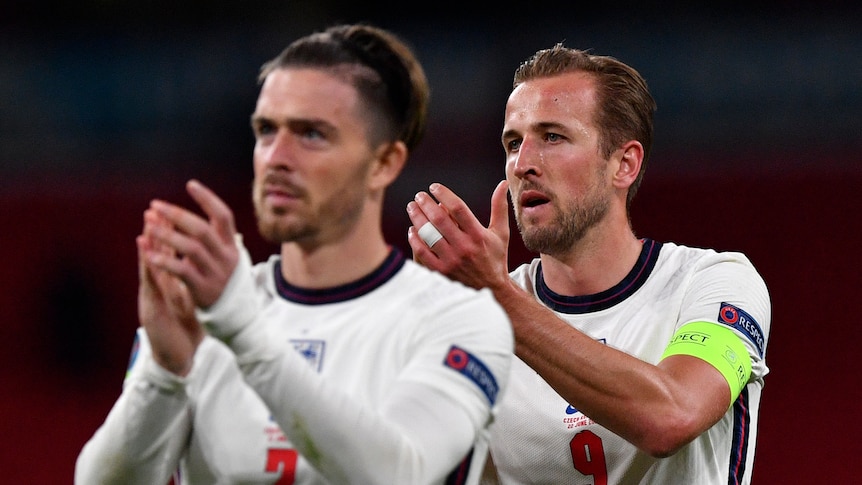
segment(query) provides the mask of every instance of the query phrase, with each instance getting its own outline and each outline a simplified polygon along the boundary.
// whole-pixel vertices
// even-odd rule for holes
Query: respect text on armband
[[[686,341],[695,343],[704,344],[710,338],[709,334],[698,332],[678,332],[672,339],[669,344],[673,344]]]
[[[763,357],[765,342],[764,333],[758,323],[745,311],[729,303],[722,302],[718,317],[718,322],[729,326],[738,330],[750,340],[756,347],[760,356]]]
[[[463,349],[453,345],[449,350],[444,360],[444,365],[457,371],[472,381],[481,389],[492,405],[495,403],[499,388],[495,378],[492,373],[482,361],[472,354]]]

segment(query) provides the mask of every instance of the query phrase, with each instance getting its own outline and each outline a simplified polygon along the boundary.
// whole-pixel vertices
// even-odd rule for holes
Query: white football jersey
[[[351,284],[323,290],[308,290],[291,286],[281,276],[279,256],[254,266],[252,273],[258,296],[262,298],[261,317],[272,345],[294,349],[326,386],[339,389],[338,396],[310,395],[318,390],[297,382],[279,383],[293,387],[291,399],[311,399],[333,435],[345,443],[383,431],[372,427],[393,388],[406,381],[431,388],[431,397],[456,403],[469,414],[476,439],[473,450],[464,450],[462,463],[451,463],[451,474],[435,483],[477,483],[487,452],[488,430],[497,397],[506,385],[513,352],[513,337],[508,318],[488,290],[476,291],[423,268],[394,248],[389,257],[375,272]],[[329,484],[294,446],[258,393],[248,384],[234,352],[218,339],[207,336],[197,351],[192,372],[181,379],[156,365],[144,329],[137,329],[136,350],[120,396],[106,420],[80,453],[76,469],[76,483],[140,483],[149,485],[166,483],[178,469],[177,481],[183,484]],[[383,454],[374,457],[374,465],[408,468],[414,464],[388,464],[397,457]],[[346,445],[338,451],[357,454],[355,460],[363,460],[361,451]],[[343,482],[357,482],[347,475]]]
[[[539,258],[525,264],[510,273],[513,279],[569,324],[601,342],[647,362],[657,364],[676,330],[688,322],[703,321],[726,325],[733,329],[748,350],[753,365],[750,380],[720,422],[673,455],[662,459],[653,458],[590,419],[561,398],[536,372],[516,357],[506,395],[502,399],[497,420],[492,427],[491,454],[502,484],[616,484],[711,484],[720,485],[750,483],[757,432],[758,409],[767,368],[765,354],[771,316],[771,305],[765,284],[748,259],[739,253],[692,248],[645,239],[639,260],[624,280],[609,290],[590,296],[569,297],[556,294],[544,284]]]

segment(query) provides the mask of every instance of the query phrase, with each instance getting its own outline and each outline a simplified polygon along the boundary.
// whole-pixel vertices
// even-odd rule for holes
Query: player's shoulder
[[[263,276],[267,276],[272,274],[274,270],[275,265],[280,264],[280,254],[271,254],[267,259],[254,264],[252,267],[253,274],[256,279]]]
[[[393,282],[400,291],[408,291],[412,293],[415,303],[420,306],[430,305],[438,307],[442,304],[453,305],[462,302],[472,302],[479,305],[499,306],[488,289],[481,290],[473,288],[451,279],[441,273],[429,269],[413,261],[408,259],[397,277]]]
[[[435,328],[437,332],[455,335],[470,335],[479,336],[485,346],[512,351],[514,338],[509,317],[489,288],[476,289],[453,280],[438,272],[430,270],[408,259],[397,277],[393,279],[390,290],[398,292],[398,296],[409,300],[408,307],[420,317],[422,321],[435,323],[427,327]]]
[[[541,260],[538,256],[532,259],[524,262],[520,264],[509,272],[510,277],[516,280],[527,277],[530,277],[534,275],[541,264]]]
[[[271,294],[275,294],[275,277],[276,269],[280,263],[280,254],[271,254],[266,260],[256,263],[252,267],[252,277],[255,287],[262,288]]]
[[[748,257],[740,251],[722,250],[684,246],[672,243],[664,243],[662,250],[662,259],[660,259],[657,271],[667,275],[682,275],[695,287],[708,287],[712,289],[724,288],[760,302],[757,304],[765,309],[769,307],[769,291],[763,276]]]
[[[410,259],[407,259],[398,275],[401,284],[410,284],[412,287],[420,292],[432,290],[459,295],[473,295],[477,293],[476,289],[469,287],[442,274],[436,271],[431,270],[417,263]]]
[[[671,242],[661,242],[660,259],[667,262],[674,262],[678,264],[691,264],[700,267],[706,267],[718,264],[722,264],[726,263],[735,264],[754,269],[754,265],[744,252],[733,250],[721,250],[712,248],[687,245]]]

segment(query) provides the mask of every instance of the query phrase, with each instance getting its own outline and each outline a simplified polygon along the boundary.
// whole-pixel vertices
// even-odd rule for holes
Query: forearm
[[[450,399],[425,386],[401,383],[382,406],[372,407],[354,399],[340,388],[330,385],[297,354],[281,352],[274,348],[269,351],[259,350],[253,355],[270,355],[271,359],[239,360],[247,381],[266,403],[294,446],[319,471],[333,483],[432,483],[443,478],[466,453],[472,444],[476,430],[464,410]]]
[[[111,410],[105,421],[85,445],[77,459],[75,471],[75,483],[82,484],[100,483],[147,484],[167,483],[177,466],[183,447],[187,440],[191,427],[187,398],[178,381],[171,382],[171,378],[162,374],[156,382],[145,379],[137,379],[129,382]],[[157,366],[150,358],[138,365]],[[149,369],[145,374],[160,373],[158,369]]]
[[[495,296],[509,314],[516,337],[516,355],[539,374],[568,402],[592,419],[647,452],[661,454],[666,452],[657,450],[666,446],[650,443],[656,435],[677,443],[686,442],[701,431],[687,424],[672,430],[673,423],[686,422],[692,409],[686,406],[686,396],[689,391],[674,383],[670,376],[660,368],[604,344],[572,327],[539,302],[534,297],[513,283],[495,291]]]

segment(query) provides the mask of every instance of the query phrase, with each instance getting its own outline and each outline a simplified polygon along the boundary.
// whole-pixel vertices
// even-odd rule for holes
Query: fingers
[[[194,257],[196,244],[202,244],[207,252],[220,258],[225,246],[233,247],[236,230],[232,211],[216,194],[197,180],[190,180],[186,187],[189,194],[201,208],[206,215],[207,220],[188,210],[160,200],[154,200],[151,204],[151,209],[167,220],[180,236],[186,234],[187,238],[174,237],[170,242],[181,254],[188,254]],[[208,262],[203,260],[196,263],[203,265]]]
[[[435,183],[430,186],[429,190],[434,197],[425,192],[420,192],[415,195],[413,203],[408,204],[408,214],[416,227],[422,228],[424,223],[430,221],[446,240],[453,241],[458,238],[460,232],[474,230],[481,227],[481,225],[461,198],[440,183]]]
[[[159,243],[157,239],[151,238],[150,231],[145,230],[143,234],[136,238],[141,276],[141,289],[159,298],[169,297],[176,292],[174,286],[181,284],[180,280],[170,274],[163,266],[162,262],[170,262],[176,259],[172,250],[168,247]]]
[[[428,245],[418,233],[418,229],[429,223],[427,218],[415,202],[409,202],[407,208],[408,215],[414,225],[408,227],[407,240],[413,252],[413,259],[417,262],[426,266],[433,267],[428,263],[432,260],[437,258]]]
[[[226,203],[219,198],[214,192],[200,182],[193,179],[187,183],[187,190],[191,197],[197,202],[209,219],[212,226],[220,242],[227,242],[232,243],[236,231],[233,213]]]
[[[145,212],[144,217],[144,226],[143,233],[136,237],[136,242],[139,265],[139,275],[142,288],[151,291],[159,292],[159,290],[154,273],[160,270],[156,267],[151,266],[150,261],[153,255],[158,255],[165,258],[171,257],[175,254],[173,250],[152,237],[152,226],[162,225],[166,222]]]
[[[436,267],[438,257],[432,250],[431,245],[438,248],[446,242],[441,233],[434,223],[429,220],[429,216],[426,211],[434,217],[439,221],[449,217],[444,208],[440,207],[426,193],[418,193],[413,201],[409,202],[406,209],[413,225],[408,228],[407,240],[413,252],[413,257],[415,261],[432,269],[440,269]],[[432,234],[424,234],[434,227],[434,240],[429,238]],[[436,234],[440,234],[440,239],[436,239]],[[418,233],[422,228],[423,234]]]
[[[152,291],[154,284],[150,270],[147,263],[147,253],[151,251],[148,238],[143,235],[139,235],[136,239],[136,243],[138,255],[139,285],[139,291]]]
[[[198,181],[192,180],[187,185],[190,194],[207,215],[208,219],[183,208],[161,200],[153,200],[144,214],[145,227],[144,233],[151,241],[146,255],[148,263],[182,279],[197,306],[206,307],[217,301],[239,260],[239,250],[234,239],[235,227],[232,213],[228,206],[210,190]]]
[[[469,232],[483,229],[483,227],[464,201],[447,187],[439,183],[434,183],[430,185],[429,190],[434,197],[439,201],[439,205],[446,210],[447,214],[455,223],[459,227],[465,232]],[[438,221],[432,219],[436,226]]]
[[[205,261],[201,249],[202,245],[194,239],[176,230],[163,216],[163,212],[152,208],[145,211],[144,216],[145,226],[143,235],[146,239],[146,258],[148,263],[162,269],[187,279],[201,273],[201,266],[207,267],[209,263]],[[176,254],[185,255],[194,254],[194,264],[185,257],[177,257]],[[154,200],[153,204],[158,208],[162,203]]]
[[[408,215],[414,225],[408,229],[408,242],[416,242],[416,248],[410,243],[414,250],[414,259],[419,254],[424,253],[432,247],[441,246],[447,242],[445,236],[454,237],[458,227],[451,218],[446,208],[437,202],[428,194],[420,191],[407,206]],[[434,254],[429,252],[429,256]]]
[[[449,245],[467,248],[473,243],[482,239],[482,234],[485,229],[464,201],[446,186],[435,182],[429,188],[433,198],[428,193],[422,192],[417,193],[414,199],[415,204],[408,205],[408,214],[416,227],[422,228],[425,221],[430,221],[440,233],[444,239],[439,242],[444,250]]]
[[[432,247],[443,238],[442,234],[438,231],[434,225],[429,221],[424,224],[419,228],[417,233],[427,246]]]
[[[234,259],[229,255],[235,248],[234,236],[236,231],[232,211],[216,194],[196,180],[190,180],[187,185],[188,192],[200,206],[209,219],[205,219],[190,211],[172,204],[159,200],[152,201],[150,209],[154,214],[150,214],[150,221],[163,220],[161,224],[153,224],[153,235],[163,243],[175,249],[176,253],[185,255],[191,259],[203,274],[208,274],[219,261]]]
[[[208,248],[214,244],[212,230],[209,222],[193,212],[161,200],[153,200],[147,213],[149,217],[145,222],[150,222],[153,228],[158,229],[155,233],[163,243],[175,248],[181,254],[189,253],[196,244],[201,244]]]
[[[178,375],[186,375],[192,367],[194,351],[203,338],[204,334],[195,317],[193,300],[188,289],[182,280],[164,268],[159,262],[162,261],[175,263],[179,260],[170,246],[162,243],[152,234],[155,229],[169,226],[168,222],[151,211],[146,213],[143,233],[136,237],[140,278],[138,294],[138,315],[140,323],[145,329],[150,340],[156,362],[162,367]]]
[[[408,229],[408,241],[414,252],[414,259],[425,266],[473,288],[496,288],[505,285],[509,278],[507,265],[508,237],[508,208],[507,195],[508,185],[504,181],[499,183],[491,198],[492,220],[488,228],[484,227],[462,199],[442,184],[433,184],[428,188],[431,193],[419,192],[407,206],[408,215],[414,225]],[[420,230],[429,220],[444,237],[430,248],[423,240]]]
[[[413,250],[414,260],[430,268],[447,274],[456,266],[459,259],[476,252],[483,243],[485,229],[462,199],[442,184],[434,183],[429,188],[429,193],[419,191],[406,208],[413,227],[408,228],[408,242]],[[441,235],[442,239],[436,240],[433,228]],[[434,239],[424,240],[434,235]],[[425,224],[430,222],[433,227]]]

